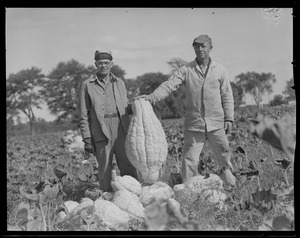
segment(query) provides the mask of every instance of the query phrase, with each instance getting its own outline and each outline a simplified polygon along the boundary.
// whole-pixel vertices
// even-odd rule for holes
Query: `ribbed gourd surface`
[[[132,107],[133,112],[133,116],[130,123],[125,143],[126,153],[130,161],[141,173],[145,182],[151,184],[157,181],[159,175],[159,171],[164,161],[166,160],[168,147],[165,133],[160,122],[156,116],[152,108],[151,103],[143,99],[139,99],[134,101]]]

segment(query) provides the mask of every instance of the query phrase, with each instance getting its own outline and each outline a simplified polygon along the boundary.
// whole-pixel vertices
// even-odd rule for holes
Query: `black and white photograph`
[[[235,231],[264,233],[282,231],[292,235],[295,230],[294,193],[294,162],[296,147],[296,98],[294,78],[294,8],[136,8],[110,7],[102,8],[76,7],[72,8],[5,7],[6,122],[7,234],[42,234],[63,231],[105,235],[128,231],[158,231],[178,235],[183,231],[218,232],[223,235]]]

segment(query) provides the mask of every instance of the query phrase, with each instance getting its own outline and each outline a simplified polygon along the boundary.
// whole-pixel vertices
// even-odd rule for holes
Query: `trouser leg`
[[[98,162],[98,169],[99,185],[99,189],[103,191],[103,192],[108,191],[106,192],[112,191],[111,182],[112,161],[113,157],[112,148],[112,144],[110,140],[106,140],[106,141],[95,142],[96,157]]]
[[[230,161],[231,157],[231,153],[228,140],[224,130],[222,127],[222,129],[211,131],[207,133],[207,136],[209,144],[210,144],[214,154],[215,159],[219,166],[228,168],[228,167],[232,168],[232,165]]]
[[[184,182],[190,178],[199,174],[198,170],[199,158],[205,142],[206,138],[205,134],[204,132],[200,132],[192,131],[185,130],[184,135],[184,146],[183,150],[182,171],[182,178],[183,182]]]
[[[118,132],[116,140],[114,144],[114,152],[116,156],[116,160],[118,167],[120,171],[120,175],[122,176],[127,175],[134,177],[136,180],[138,177],[136,168],[132,165],[127,156],[125,150],[125,142],[126,136],[123,131],[119,122],[118,128]]]
[[[235,186],[236,182],[236,180],[231,171],[232,167],[233,168],[230,160],[231,158],[231,153],[228,140],[225,133],[225,131],[223,128],[218,130],[212,131],[208,133],[208,140],[211,146],[214,153],[216,162],[218,163],[221,168],[221,172],[220,176],[222,179],[226,184],[226,185]]]

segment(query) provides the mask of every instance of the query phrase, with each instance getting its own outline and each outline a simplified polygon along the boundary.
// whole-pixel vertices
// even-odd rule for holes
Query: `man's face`
[[[206,42],[202,43],[195,43],[194,46],[193,45],[197,58],[202,59],[208,58],[211,51],[212,47],[209,42]]]
[[[107,59],[100,59],[95,62],[95,65],[98,71],[98,73],[105,75],[109,74],[112,66],[113,66],[113,62]]]

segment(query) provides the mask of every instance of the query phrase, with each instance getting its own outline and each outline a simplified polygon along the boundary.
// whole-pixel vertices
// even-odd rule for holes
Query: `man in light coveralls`
[[[215,61],[210,58],[210,53],[213,47],[211,38],[204,34],[195,38],[192,44],[196,57],[193,61],[184,66],[180,67],[169,79],[161,84],[154,92],[149,95],[141,95],[136,98],[144,98],[148,100],[153,104],[165,98],[174,91],[178,89],[181,84],[184,84],[186,89],[186,111],[184,125],[184,143],[182,167],[181,175],[184,182],[194,176],[198,175],[198,166],[200,154],[207,139],[211,146],[215,155],[215,158],[221,169],[221,177],[229,189],[235,187],[236,179],[231,172],[232,166],[230,161],[231,154],[226,134],[230,132],[234,118],[234,104],[233,95],[227,71],[224,66]]]

